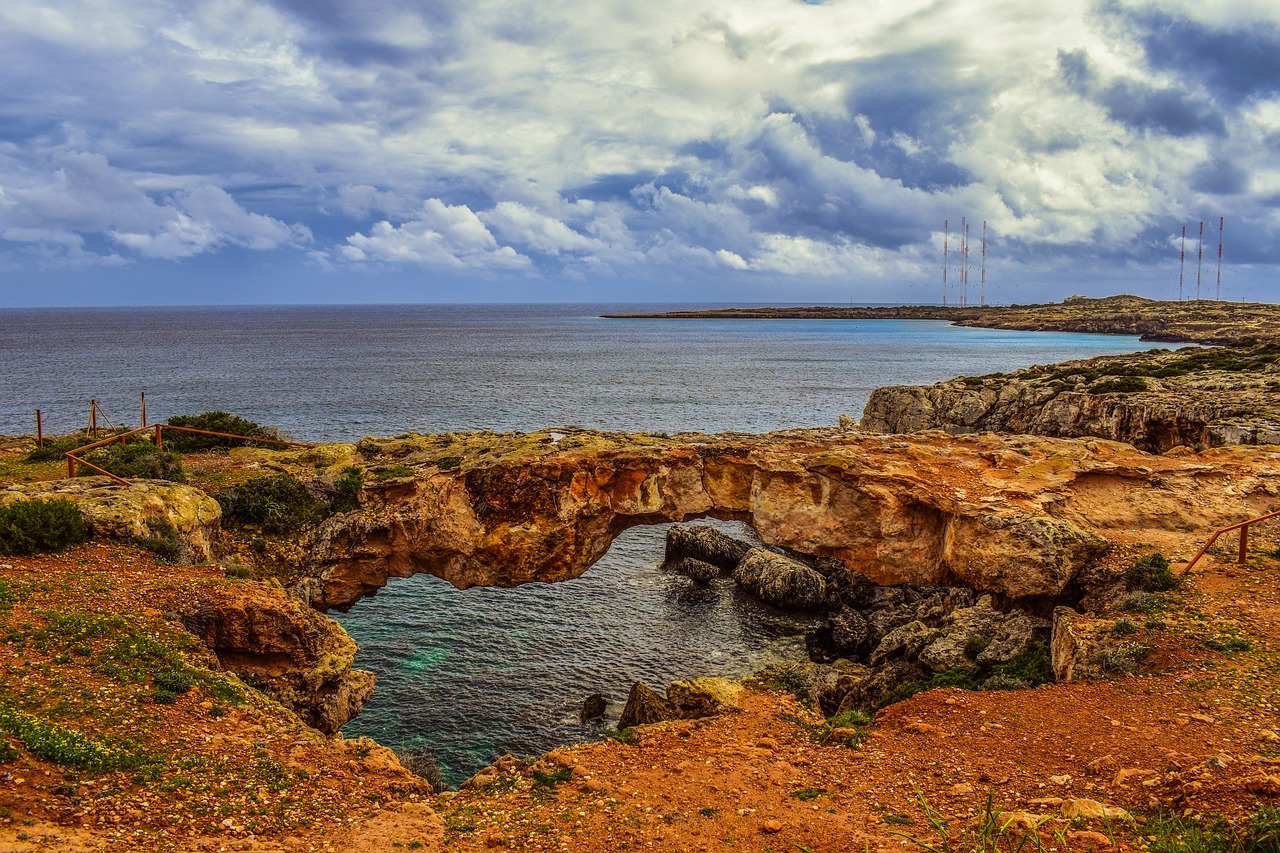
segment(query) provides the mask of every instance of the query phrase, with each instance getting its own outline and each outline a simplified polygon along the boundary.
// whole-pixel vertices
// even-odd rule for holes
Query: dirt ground
[[[77,687],[111,695],[87,720],[102,740],[132,731],[165,757],[157,770],[107,773],[71,771],[21,753],[0,765],[0,852],[47,850],[527,850],[798,851],[896,850],[947,841],[955,849],[1015,849],[1035,835],[1045,850],[1137,850],[1150,844],[1148,818],[1160,813],[1244,823],[1280,791],[1280,697],[1276,679],[1280,565],[1266,557],[1241,570],[1216,557],[1159,611],[1145,614],[1140,640],[1162,649],[1149,658],[1157,669],[1129,678],[1006,692],[930,691],[882,711],[858,748],[814,742],[823,722],[787,692],[748,690],[739,713],[642,728],[636,744],[609,741],[558,750],[536,762],[511,759],[479,788],[430,796],[413,792],[379,752],[364,745],[321,738],[278,709],[250,701],[211,717],[212,700],[198,689],[170,706],[147,705],[86,665],[69,673]],[[209,567],[166,567],[162,577],[144,554],[121,546],[87,545],[59,557],[6,560],[0,577],[11,589],[25,581],[47,590],[12,604],[3,621],[10,636],[52,609],[157,614],[170,597],[201,583],[221,582]],[[19,653],[7,648],[1,677],[11,697],[35,680],[44,691],[71,689],[46,653],[30,644]],[[1111,808],[1110,816],[1067,818],[1096,804]]]

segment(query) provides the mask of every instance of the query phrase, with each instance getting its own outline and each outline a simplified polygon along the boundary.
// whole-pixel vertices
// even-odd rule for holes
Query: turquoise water
[[[465,429],[524,430],[567,424],[632,431],[765,431],[790,427],[835,425],[841,412],[859,415],[872,388],[888,384],[912,384],[1149,347],[1133,338],[968,329],[930,321],[602,320],[602,313],[681,306],[398,306],[0,311],[5,333],[0,339],[0,433],[31,432],[35,408],[42,408],[50,432],[82,426],[91,397],[116,421],[137,422],[138,393],[146,390],[150,419],[220,408],[281,428],[301,440],[354,441],[363,436]],[[771,660],[801,659],[807,621],[761,607],[722,581],[703,588],[658,569],[665,527],[630,529],[584,577],[563,584],[458,591],[429,576],[397,581],[338,618],[363,647],[356,663],[379,675],[377,694],[343,733],[370,735],[391,746],[427,744],[455,783],[504,753],[531,754],[599,735],[576,721],[585,694],[601,691],[612,701],[612,720],[634,678],[660,685],[677,678],[714,674],[740,676]]]

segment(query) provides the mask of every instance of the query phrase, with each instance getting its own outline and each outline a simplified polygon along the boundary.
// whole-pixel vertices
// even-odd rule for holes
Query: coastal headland
[[[0,850],[771,849],[831,852],[911,843],[1097,850],[1176,849],[1168,839],[1198,832],[1243,845],[1280,820],[1280,707],[1275,654],[1280,645],[1280,526],[1271,521],[1210,551],[1188,576],[1179,572],[1215,529],[1280,509],[1280,449],[1273,428],[1280,320],[1276,306],[1110,299],[919,317],[1002,327],[1121,333],[1226,346],[1135,354],[876,393],[859,421],[761,435],[604,433],[567,427],[526,433],[411,434],[302,448],[237,447],[184,454],[185,483],[132,477],[128,486],[98,476],[64,480],[61,461],[29,461],[31,436],[0,442],[0,508],[66,500],[83,515],[90,539],[55,553],[0,556]],[[808,607],[826,620],[806,662],[766,672],[740,685],[684,682],[655,697],[675,709],[601,742],[532,757],[504,757],[455,792],[434,789],[413,757],[337,733],[377,687],[355,664],[356,645],[323,610],[349,607],[393,578],[428,572],[461,587],[563,580],[585,572],[627,527],[709,517],[746,521],[768,547],[752,557],[733,556],[735,581],[778,606]],[[696,573],[707,564],[673,560],[672,569]],[[1018,651],[1000,648],[1016,632],[1026,634]]]

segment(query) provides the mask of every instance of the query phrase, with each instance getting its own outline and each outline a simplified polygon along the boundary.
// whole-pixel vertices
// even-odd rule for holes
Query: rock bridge
[[[706,517],[746,521],[764,541],[810,555],[833,557],[878,583],[950,584],[990,592],[1008,601],[1050,598],[1101,583],[1107,571],[1101,560],[1113,538],[1154,542],[1196,535],[1274,501],[1276,465],[1257,465],[1266,448],[1224,448],[1211,462],[1200,457],[1152,456],[1116,442],[988,435],[953,437],[937,433],[890,437],[832,430],[798,430],[762,435],[625,435],[569,429],[526,434],[468,433],[364,440],[356,447],[369,472],[361,509],[328,520],[311,543],[312,569],[298,589],[315,607],[346,609],[393,578],[428,573],[463,588],[576,578],[605,554],[616,535],[632,526]]]

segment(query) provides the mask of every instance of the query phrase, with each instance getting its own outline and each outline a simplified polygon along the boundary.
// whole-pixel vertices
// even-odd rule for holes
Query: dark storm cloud
[[[1061,77],[1070,90],[1097,103],[1104,108],[1112,119],[1134,129],[1153,130],[1179,137],[1202,133],[1220,136],[1225,133],[1225,121],[1218,109],[1203,95],[1167,86],[1156,86],[1131,79],[1104,81],[1094,69],[1086,51],[1059,51],[1058,64]]]

